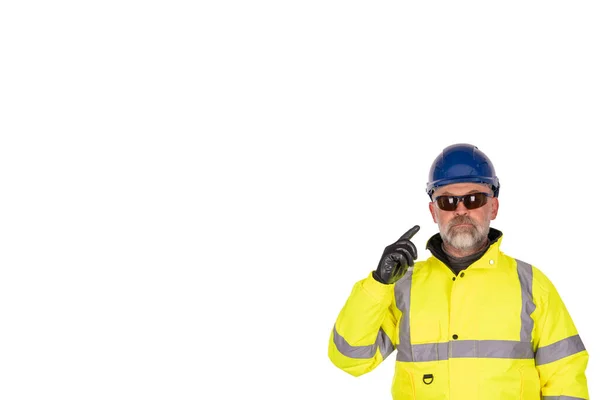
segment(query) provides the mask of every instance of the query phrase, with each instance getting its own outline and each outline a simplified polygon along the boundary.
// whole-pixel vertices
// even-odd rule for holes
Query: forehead
[[[491,189],[487,185],[483,184],[467,182],[465,183],[459,183],[451,184],[440,187],[435,190],[433,194],[434,196],[447,195],[461,195],[466,194],[472,192],[477,192],[492,193]]]

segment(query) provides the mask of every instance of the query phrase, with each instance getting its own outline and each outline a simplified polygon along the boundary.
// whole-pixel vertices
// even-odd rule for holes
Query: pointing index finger
[[[420,226],[418,225],[416,225],[410,229],[399,238],[397,242],[401,240],[407,239],[409,240],[420,230]]]

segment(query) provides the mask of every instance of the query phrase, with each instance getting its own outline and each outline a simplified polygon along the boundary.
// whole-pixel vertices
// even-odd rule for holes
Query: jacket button
[[[456,334],[455,334],[451,337],[455,340],[458,339],[458,335]]]
[[[456,277],[453,277],[452,280],[455,281],[456,279]]]
[[[494,264],[494,260],[492,259],[490,259],[489,264]]]
[[[465,273],[463,271],[460,275],[460,277],[464,277]]]

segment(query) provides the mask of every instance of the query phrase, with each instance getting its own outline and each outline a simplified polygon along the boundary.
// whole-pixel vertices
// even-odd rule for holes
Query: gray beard
[[[440,234],[444,243],[465,253],[477,251],[478,250],[485,245],[488,239],[489,227],[489,221],[485,224],[479,225],[468,216],[458,216],[453,219],[446,225],[445,229],[440,228]],[[458,227],[454,228],[455,226],[464,223],[469,223],[471,226]]]

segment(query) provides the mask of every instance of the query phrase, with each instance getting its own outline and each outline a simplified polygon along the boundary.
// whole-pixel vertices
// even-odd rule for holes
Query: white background
[[[438,231],[428,212],[425,185],[431,163],[445,146],[460,142],[474,143],[492,159],[501,183],[499,217],[491,224],[504,232],[503,251],[538,266],[556,284],[591,355],[588,373],[590,392],[597,395],[600,346],[597,319],[598,223],[598,151],[594,141],[600,129],[600,7],[594,1],[496,2],[372,2],[320,1],[212,1],[2,2],[0,16],[0,399],[389,399],[394,356],[358,380],[336,368],[327,357],[328,334],[352,287],[375,267],[384,248],[416,223],[423,227],[414,239],[424,260],[426,239]]]

